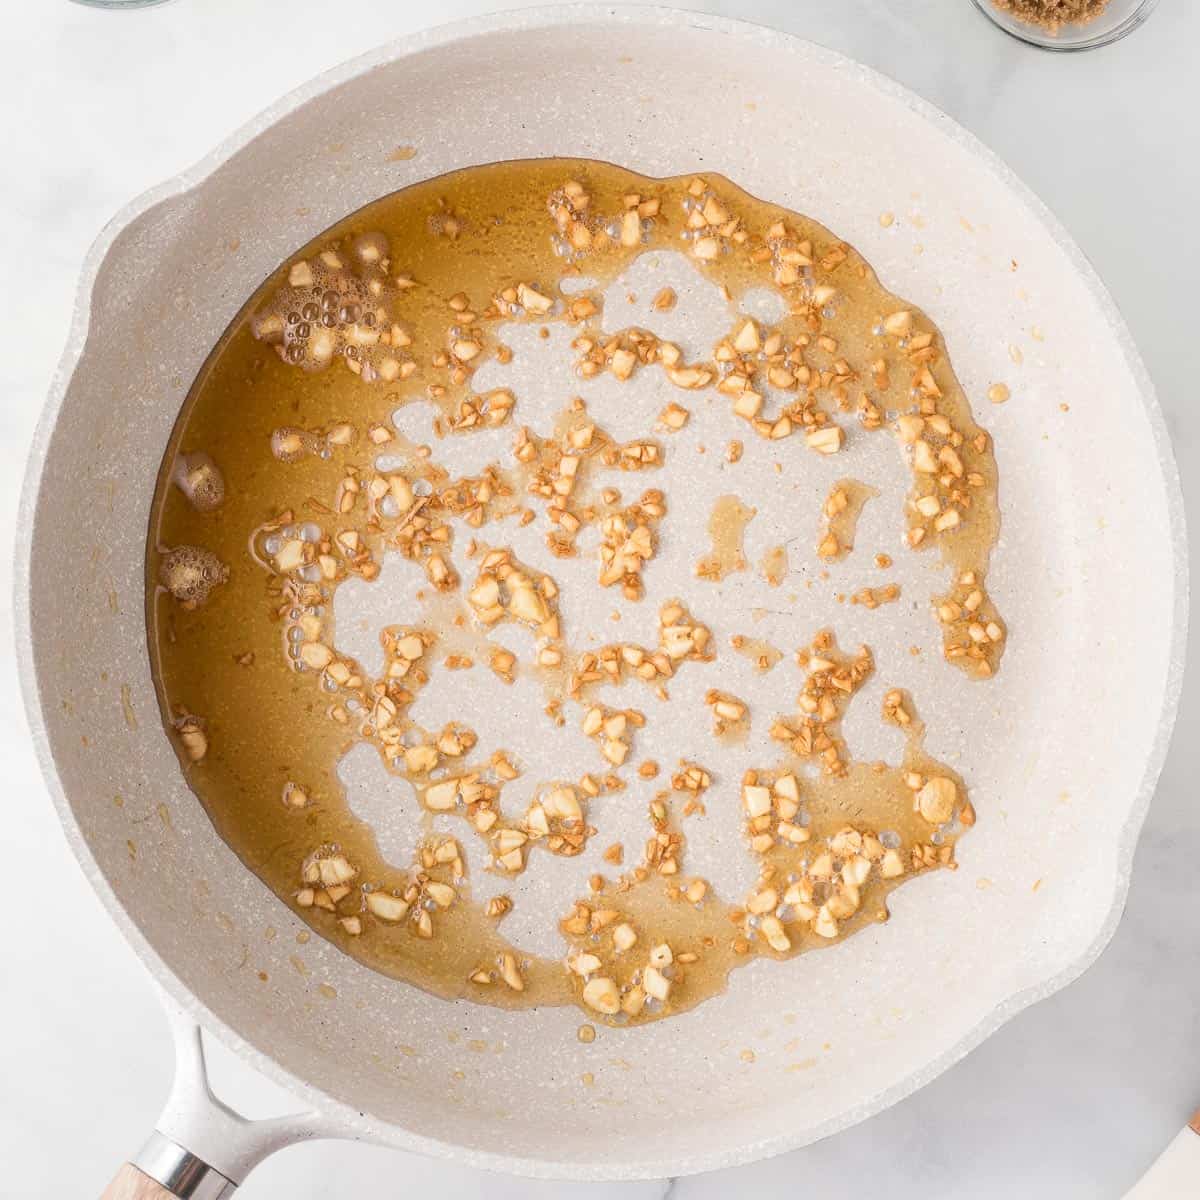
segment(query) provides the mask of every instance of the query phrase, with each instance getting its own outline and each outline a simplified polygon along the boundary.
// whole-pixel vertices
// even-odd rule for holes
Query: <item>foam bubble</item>
[[[388,306],[396,290],[385,269],[389,254],[388,238],[380,232],[370,232],[357,236],[345,251],[334,244],[311,259],[297,261],[290,266],[286,281],[250,319],[253,336],[274,345],[284,361],[308,371],[322,370],[339,356],[368,381],[379,378],[395,379],[402,364],[392,351]]]
[[[355,238],[352,244],[352,252],[356,259],[364,265],[373,266],[378,266],[388,258],[389,252],[389,244],[387,236],[379,232],[370,232],[362,234]]]
[[[280,461],[286,463],[296,462],[308,455],[320,451],[320,439],[308,431],[292,427],[281,427],[273,431],[271,441],[272,454]]]
[[[160,562],[159,573],[160,583],[186,608],[194,608],[205,603],[214,588],[228,579],[230,569],[212,552],[203,548],[192,546],[179,546],[165,552]]]
[[[225,499],[225,481],[220,469],[208,454],[200,452],[178,456],[172,472],[172,480],[197,512],[211,512],[220,507]]]

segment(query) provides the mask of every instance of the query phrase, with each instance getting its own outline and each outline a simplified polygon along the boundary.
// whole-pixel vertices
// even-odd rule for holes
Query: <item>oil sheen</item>
[[[191,789],[242,862],[319,934],[370,968],[439,995],[510,1007],[576,1003],[593,1019],[620,1026],[662,1018],[704,1002],[740,964],[821,949],[887,917],[887,892],[926,870],[953,868],[955,840],[976,820],[964,778],[923,752],[921,720],[910,695],[889,690],[879,719],[900,727],[907,749],[896,765],[852,760],[841,735],[841,717],[875,667],[870,647],[839,647],[835,631],[808,631],[800,646],[718,642],[705,623],[707,578],[757,578],[741,543],[761,504],[750,478],[703,496],[676,494],[655,484],[691,408],[719,405],[731,439],[776,441],[798,470],[860,438],[893,439],[911,470],[904,543],[944,563],[944,588],[928,599],[931,625],[962,687],[988,686],[1008,634],[986,591],[987,561],[998,532],[997,474],[989,438],[975,423],[935,327],[917,308],[889,294],[857,252],[814,220],[752,197],[720,175],[652,180],[597,161],[541,160],[473,167],[386,195],[300,248],[249,298],[201,369],[184,404],[157,481],[146,558],[148,636],[163,720]],[[765,681],[796,671],[796,704],[777,712],[750,695],[745,719],[769,727],[773,754],[738,777],[721,777],[700,763],[646,763],[635,748],[647,725],[672,721],[671,685],[701,664],[752,655]],[[671,393],[673,411],[646,410],[642,436],[617,439],[568,392],[555,422],[529,428],[518,388],[473,386],[480,367],[503,368],[513,357],[500,332],[514,322],[565,337],[577,379],[654,373]],[[603,870],[556,899],[562,953],[534,955],[506,936],[513,903],[494,887],[477,899],[464,846],[479,848],[488,874],[514,880],[602,839],[600,813],[635,784],[652,789],[641,839],[607,853]],[[729,330],[699,355],[603,309],[603,289],[637,258],[679,252],[729,299]],[[546,701],[535,736],[554,740],[568,724],[587,737],[588,757],[565,756],[557,778],[539,780],[525,811],[511,812],[502,795],[523,770],[511,746],[484,744],[471,726],[471,688],[479,677],[538,679]],[[347,803],[337,763],[363,742],[420,800],[413,862],[392,864]],[[374,673],[340,648],[333,599],[346,583],[371,587],[392,560],[416,574],[416,601],[379,632],[384,666]],[[745,894],[723,894],[687,865],[708,807],[734,812],[757,880]],[[709,539],[695,545],[696,590],[663,597],[654,589],[655,555],[684,504],[710,512]],[[610,607],[612,597],[652,609],[656,640],[581,646],[563,613],[568,601]],[[822,557],[848,555],[869,484],[844,478]],[[449,686],[466,698],[456,721],[426,729],[411,716],[417,697]],[[503,429],[505,450],[483,470],[456,468],[464,438]],[[395,429],[394,414],[412,405],[434,412],[433,439],[420,444]],[[584,558],[593,565],[584,595],[563,596],[555,565]],[[741,315],[739,302],[754,289],[775,294],[781,316],[771,322]],[[526,563],[510,548],[514,528],[544,533],[545,555]],[[792,556],[810,550],[817,512],[797,513]],[[766,576],[778,587],[789,559],[778,547]],[[622,680],[621,709],[596,693]]]

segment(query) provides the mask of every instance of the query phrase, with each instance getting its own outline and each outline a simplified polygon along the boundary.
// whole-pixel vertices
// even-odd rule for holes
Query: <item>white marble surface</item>
[[[519,1181],[378,1149],[330,1143],[293,1148],[260,1167],[238,1195],[302,1200],[335,1194],[641,1199],[663,1195],[704,1200],[742,1189],[761,1197],[861,1195],[1099,1200],[1119,1197],[1200,1102],[1200,913],[1194,872],[1200,859],[1200,807],[1195,802],[1200,676],[1192,670],[1171,755],[1142,840],[1127,915],[1103,959],[1075,985],[1019,1017],[957,1067],[904,1104],[849,1132],[798,1153],[740,1170],[670,1182],[604,1186]],[[319,70],[428,22],[429,8],[408,3],[336,6],[313,0],[186,0],[138,13],[109,15],[59,0],[0,0],[5,66],[0,75],[0,328],[7,334],[0,362],[0,536],[10,545],[26,446],[65,334],[79,264],[99,226],[129,198],[190,164],[254,113]],[[1195,280],[1200,272],[1200,160],[1194,152],[1200,4],[1167,0],[1145,28],[1115,48],[1077,56],[1043,55],[1005,38],[960,0],[731,0],[690,6],[769,23],[832,46],[893,75],[956,117],[1001,153],[1064,220],[1109,285],[1132,327],[1158,386],[1179,454],[1196,548],[1200,526],[1200,414],[1194,399]],[[100,908],[68,854],[29,748],[15,680],[0,671],[0,759],[5,766],[7,928],[0,984],[0,1195],[23,1199],[97,1195],[118,1161],[134,1151],[152,1125],[171,1073],[167,1031],[148,978]],[[212,1048],[217,1092],[251,1116],[279,1110],[280,1095],[220,1048]],[[445,21],[508,5],[442,0],[435,15]],[[11,644],[10,581],[0,578],[0,638]]]

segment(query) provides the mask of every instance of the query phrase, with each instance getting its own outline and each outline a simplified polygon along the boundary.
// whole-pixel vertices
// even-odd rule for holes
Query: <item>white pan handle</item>
[[[1200,1110],[1188,1126],[1184,1128],[1167,1147],[1142,1178],[1126,1195],[1125,1200],[1191,1200],[1200,1195]]]
[[[136,1157],[122,1166],[101,1200],[226,1200],[257,1163],[284,1146],[315,1138],[347,1136],[347,1132],[320,1114],[309,1112],[265,1120],[249,1121],[214,1097],[209,1086],[200,1028],[169,999],[163,997],[175,1043],[176,1071],[172,1089],[153,1134]]]

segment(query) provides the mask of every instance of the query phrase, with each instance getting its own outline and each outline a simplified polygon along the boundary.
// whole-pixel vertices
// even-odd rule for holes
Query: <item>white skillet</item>
[[[87,259],[67,348],[36,438],[25,489],[16,599],[20,667],[40,758],[70,842],[97,892],[180,1013],[181,1074],[140,1167],[182,1196],[223,1195],[272,1149],[314,1135],[366,1139],[510,1172],[584,1179],[658,1177],[717,1168],[796,1148],[878,1112],[936,1076],[1025,1006],[1071,981],[1102,951],[1122,911],[1135,842],[1167,747],[1183,666],[1187,592],[1182,502],[1166,432],[1147,374],[1111,299],[1065,231],[1000,161],[944,115],[869,69],[781,33],[699,14],[645,8],[560,7],[507,14],[408,37],[333,71],[281,101],[192,170],[135,201],[106,228]],[[153,477],[180,403],[205,354],[247,295],[290,250],[356,207],[407,182],[498,157],[575,156],[607,159],[651,175],[719,169],[753,192],[819,218],[862,251],[889,287],[927,310],[945,333],[956,370],[997,443],[1004,527],[990,582],[1014,637],[969,740],[947,732],[945,750],[965,753],[980,823],[960,847],[961,866],[900,889],[891,923],[825,953],[738,973],[726,995],[681,1018],[605,1039],[593,1066],[581,1062],[575,1011],[505,1013],[439,1001],[368,972],[318,939],[305,948],[306,976],[288,964],[299,923],[219,841],[182,779],[156,715],[145,647],[142,562]],[[201,1023],[310,1105],[312,1115],[266,1124],[242,1122],[207,1096],[195,1025]],[[127,1165],[112,1195],[159,1195],[150,1179]],[[1014,399],[995,408],[983,396],[992,381],[1008,380]],[[798,1036],[814,1050],[802,1071],[784,1045]],[[780,994],[794,998],[795,1024],[782,1022]],[[397,144],[416,145],[415,158],[391,161]],[[132,825],[164,804],[171,818]]]

